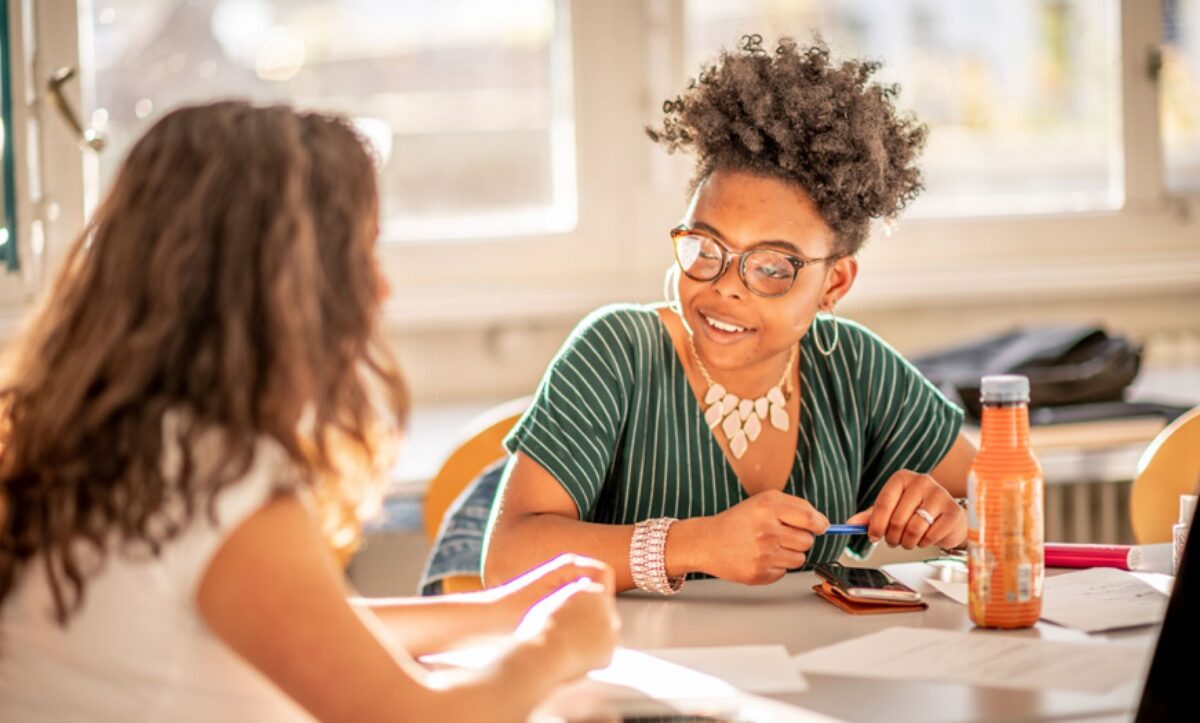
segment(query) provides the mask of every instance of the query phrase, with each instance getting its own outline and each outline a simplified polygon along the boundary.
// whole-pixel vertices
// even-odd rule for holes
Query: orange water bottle
[[[968,522],[969,615],[977,626],[998,628],[1017,628],[1033,626],[1041,615],[1044,567],[1043,479],[1040,466],[1029,447],[1029,379],[1018,375],[984,376],[981,386],[982,420],[980,448],[968,479]]]

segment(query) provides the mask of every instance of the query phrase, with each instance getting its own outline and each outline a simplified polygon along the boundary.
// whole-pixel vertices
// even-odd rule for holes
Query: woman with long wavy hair
[[[374,258],[378,204],[372,160],[349,124],[334,117],[226,102],[180,109],[162,118],[134,146],[92,222],[70,250],[51,290],[14,346],[0,386],[0,720],[282,720],[309,715],[328,720],[520,719],[553,686],[605,662],[614,642],[611,570],[589,560],[566,556],[537,568],[496,592],[435,600],[347,600],[335,554],[355,546],[360,512],[377,502],[377,486],[408,408],[398,370],[376,335],[376,318],[386,289]],[[521,642],[485,672],[449,680],[424,673],[410,658],[479,635],[512,632],[523,619]]]

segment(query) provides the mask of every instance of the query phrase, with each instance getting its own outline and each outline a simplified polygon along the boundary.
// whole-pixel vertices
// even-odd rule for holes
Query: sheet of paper
[[[750,645],[740,646],[677,648],[644,651],[649,655],[717,678],[744,692],[764,694],[775,694],[807,691],[807,684],[803,677],[794,667],[784,645]]]
[[[834,720],[793,705],[760,697],[751,693],[806,691],[807,685],[782,646],[735,646],[718,648],[663,649],[651,654],[618,646],[609,665],[555,690],[536,710],[529,720],[619,720],[626,715],[666,719],[683,714],[714,714],[736,720],[788,723],[829,723]],[[424,656],[420,660],[429,666],[479,669],[493,663],[507,647],[497,643]],[[734,673],[731,669],[738,664],[747,666],[747,670]],[[751,673],[757,673],[757,680],[750,681]]]
[[[610,666],[555,690],[530,717],[531,722],[574,720],[602,721],[634,719],[659,720],[677,720],[688,714],[711,716],[713,720],[759,721],[778,723],[832,723],[835,719],[792,705],[742,691],[715,677],[640,651],[618,648]],[[793,672],[793,681],[799,676],[786,654],[783,661]]]
[[[802,654],[794,659],[798,668],[805,673],[903,680],[923,679],[1003,688],[1036,690],[1059,689],[1104,693],[1124,684],[1140,681],[1146,661],[1146,654],[1137,648],[1111,643],[1077,643],[1053,642],[987,631],[962,632],[901,627],[895,627]]]
[[[654,651],[638,651],[625,648],[617,648],[609,666],[589,673],[587,678],[602,683],[631,688],[655,699],[726,697],[738,692],[763,694],[801,692],[807,690],[807,683],[782,645],[759,645],[661,649]],[[427,665],[479,669],[491,664],[503,654],[505,646],[497,644],[464,648],[423,656],[420,661]]]
[[[635,650],[620,647],[615,650],[610,664],[604,668],[592,671],[586,676],[588,680],[611,689],[627,689],[635,698],[644,697],[653,700],[671,700],[705,698],[731,698],[738,692],[733,685],[714,676]],[[423,656],[420,661],[428,666],[460,668],[479,670],[492,664],[502,656],[508,646],[501,644],[485,644]],[[619,693],[609,693],[609,698],[624,697]],[[789,662],[789,668],[795,672],[795,667]]]
[[[1168,598],[1155,587],[1127,572],[1111,568],[1092,568],[1075,572],[1047,577],[1044,584],[1042,619],[1064,626],[1089,633],[1159,623],[1163,618]]]
[[[960,604],[967,604],[968,596],[968,586],[966,582],[952,582],[940,580],[933,578],[929,578],[924,581],[938,591],[947,597]]]
[[[1168,574],[1156,572],[1130,572],[1131,575],[1153,587],[1164,595],[1170,596],[1173,588],[1175,577]]]

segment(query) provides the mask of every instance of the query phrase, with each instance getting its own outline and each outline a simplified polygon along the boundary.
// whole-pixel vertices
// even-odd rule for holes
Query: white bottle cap
[[[1180,496],[1180,513],[1179,522],[1183,524],[1190,524],[1195,512],[1197,504],[1197,495],[1189,495],[1185,494]]]
[[[985,404],[990,403],[1029,403],[1030,387],[1028,378],[1022,375],[990,375],[982,378],[981,385],[981,402]]]

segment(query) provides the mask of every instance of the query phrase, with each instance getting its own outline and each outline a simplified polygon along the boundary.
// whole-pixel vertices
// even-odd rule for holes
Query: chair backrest
[[[478,415],[465,426],[458,444],[447,458],[428,486],[423,503],[423,525],[426,536],[431,545],[435,543],[439,529],[448,509],[471,482],[493,463],[503,458],[507,453],[503,446],[503,440],[531,403],[533,397],[523,397],[496,406]],[[468,592],[483,589],[481,577],[464,575],[442,578],[442,593]]]
[[[1183,494],[1196,494],[1200,478],[1200,406],[1178,418],[1158,435],[1140,459],[1131,492],[1130,505],[1132,529],[1137,542],[1143,544],[1171,542],[1172,527],[1178,520],[1179,496]]]
[[[480,414],[465,426],[459,443],[445,461],[430,483],[425,495],[423,509],[423,526],[427,539],[432,543],[435,539],[447,509],[472,480],[479,476],[487,467],[507,454],[501,442],[531,403],[531,397],[523,397],[496,406]]]

